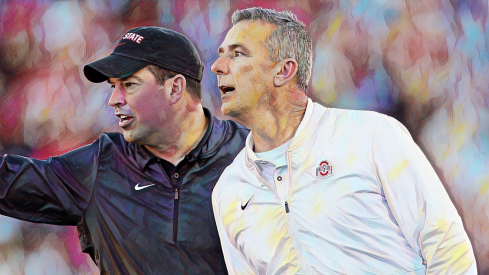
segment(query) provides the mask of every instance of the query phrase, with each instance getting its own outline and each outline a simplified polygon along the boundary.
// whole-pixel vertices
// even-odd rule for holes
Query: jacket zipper
[[[179,194],[178,189],[179,188],[175,187],[174,192],[174,205],[173,224],[173,240],[175,244],[177,242],[178,226],[179,207]]]
[[[173,240],[175,244],[177,240],[178,229],[178,225],[179,207],[179,194],[178,185],[177,183],[175,187],[173,184],[173,181],[163,168],[160,162],[159,164],[161,169],[169,184],[173,186],[174,197],[174,201],[173,222]]]
[[[309,273],[309,269],[307,263],[304,258],[302,253],[304,249],[303,248],[299,241],[298,241],[296,236],[297,232],[296,226],[295,226],[292,213],[292,214],[287,215],[289,219],[288,218],[290,228],[292,232],[293,238],[296,244],[296,246],[299,252],[299,256],[300,260],[302,263],[306,273]],[[290,193],[292,189],[292,165],[291,160],[290,151],[286,152],[287,167],[288,179],[288,183],[287,194],[285,200],[285,207],[286,213],[289,213],[289,209],[288,202]]]

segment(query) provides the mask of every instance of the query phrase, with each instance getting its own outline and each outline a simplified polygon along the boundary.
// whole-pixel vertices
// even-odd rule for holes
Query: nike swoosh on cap
[[[139,183],[135,186],[135,190],[141,190],[145,188],[150,187],[156,184],[144,185],[146,186],[140,186]]]

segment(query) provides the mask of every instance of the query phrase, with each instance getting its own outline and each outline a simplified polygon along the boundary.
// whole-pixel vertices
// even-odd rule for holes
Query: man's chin
[[[132,132],[133,131],[123,131],[123,135],[125,140],[127,141],[125,142],[133,143],[137,143],[137,138],[135,138]]]
[[[223,104],[221,107],[221,111],[223,115],[230,117],[239,117],[239,113],[238,110],[237,110],[231,106],[226,106],[229,104]]]

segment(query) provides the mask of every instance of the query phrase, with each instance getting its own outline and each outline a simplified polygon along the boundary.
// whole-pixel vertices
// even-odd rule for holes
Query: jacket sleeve
[[[32,222],[55,224],[60,225],[76,225],[83,213],[89,201],[97,172],[99,149],[99,139],[93,143],[62,155],[44,160],[40,160],[11,155],[0,156],[0,214]]]
[[[216,191],[218,185],[217,184],[212,195],[212,202],[214,215],[222,248],[225,261],[228,272],[231,275],[252,274],[256,274],[253,270],[253,268],[242,252],[233,245],[227,233],[222,220],[222,217],[219,210],[220,206],[219,194]],[[220,179],[218,183],[222,180]]]
[[[392,118],[386,117],[379,121],[373,137],[373,161],[387,202],[402,232],[413,249],[418,252],[426,262],[427,274],[477,274],[475,259],[471,245],[463,226],[461,219],[436,173],[423,153],[413,140],[404,126]]]

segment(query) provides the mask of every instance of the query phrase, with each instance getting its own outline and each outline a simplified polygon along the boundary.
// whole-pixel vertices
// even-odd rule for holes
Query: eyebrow
[[[240,43],[235,43],[237,44],[232,44],[227,46],[229,49],[231,51],[237,48],[242,48],[246,53],[250,53],[250,51],[244,44]],[[218,53],[220,53],[224,52],[224,48],[219,46]]]
[[[133,78],[137,80],[142,81],[142,79],[140,77],[132,75],[130,75],[130,76],[122,78],[120,78],[120,81],[125,81],[131,78]],[[110,82],[110,78],[106,81],[110,84],[113,84]]]

